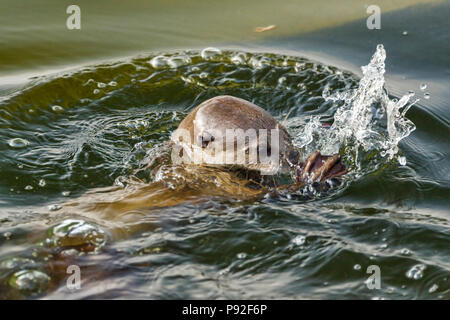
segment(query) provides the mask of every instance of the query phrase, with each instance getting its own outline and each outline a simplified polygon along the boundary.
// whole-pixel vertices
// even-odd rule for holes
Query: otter
[[[141,219],[144,212],[152,211],[157,212],[163,208],[194,204],[202,205],[215,198],[230,201],[245,201],[260,200],[266,197],[277,199],[286,196],[311,197],[308,193],[312,190],[327,191],[348,171],[342,162],[339,154],[328,156],[317,151],[306,157],[293,145],[291,137],[286,129],[264,109],[243,99],[230,96],[217,96],[202,103],[191,111],[172,134],[170,140],[150,150],[141,168],[129,177],[119,181],[113,186],[94,189],[64,204],[59,212],[69,215],[85,216],[94,221],[98,220],[102,224],[108,223],[117,236],[123,232],[119,226]],[[227,131],[232,134],[233,141],[227,141]],[[302,188],[309,185],[313,188]],[[243,143],[238,143],[240,137]]]
[[[317,151],[308,156],[304,162],[300,162],[302,156],[299,150],[293,145],[292,140],[287,130],[264,109],[246,100],[231,96],[224,95],[212,98],[202,103],[192,110],[180,124],[177,129],[172,135],[171,142],[173,150],[172,157],[180,163],[216,167],[238,173],[244,171],[251,180],[262,186],[273,180],[263,176],[278,174],[290,174],[295,182],[291,185],[278,186],[278,189],[298,189],[306,184],[317,183],[323,183],[329,180],[346,174],[347,170],[341,161],[340,154],[335,154],[330,156],[324,155]],[[273,157],[276,161],[267,161]],[[240,143],[236,142],[240,138]]]

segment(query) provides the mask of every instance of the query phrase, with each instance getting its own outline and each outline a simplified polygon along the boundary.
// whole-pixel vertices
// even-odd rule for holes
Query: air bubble
[[[67,219],[58,224],[50,229],[49,233],[50,235],[46,242],[47,243],[53,246],[62,247],[68,247],[76,249],[83,252],[90,252],[98,250],[106,244],[107,237],[104,231],[99,227],[82,220],[71,219]]]
[[[29,141],[26,140],[21,138],[15,138],[8,140],[8,144],[10,147],[18,149],[27,147],[30,144]]]
[[[60,113],[64,111],[63,107],[62,107],[58,105],[55,105],[51,107],[51,108],[53,112]]]
[[[56,211],[61,209],[62,207],[61,205],[57,204],[52,204],[54,205],[49,205],[48,208],[48,210],[52,211]]]
[[[400,253],[405,256],[409,256],[411,255],[411,251],[409,249],[405,248],[403,248]]]
[[[42,187],[46,186],[46,182],[45,179],[41,179],[41,181],[40,179],[38,184],[41,188]]]
[[[306,240],[306,237],[304,236],[297,236],[291,241],[296,245],[301,245],[305,244]]]
[[[187,56],[175,56],[168,59],[168,65],[172,68],[177,68],[191,62],[191,59]]]
[[[24,190],[25,190],[29,191],[34,189],[33,186],[29,185],[25,186]]]
[[[210,47],[203,49],[201,52],[201,56],[202,58],[207,60],[212,58],[216,56],[221,54],[222,52],[220,49],[212,47]]]
[[[417,280],[422,279],[424,274],[424,269],[425,271],[426,267],[424,264],[416,264],[418,265],[414,265],[411,269],[407,271],[406,276],[407,278]]]
[[[434,284],[433,284],[428,291],[430,293],[434,293],[439,288],[438,285]]]
[[[155,57],[150,60],[150,65],[151,63],[152,67],[156,69],[164,67],[168,64],[167,57],[163,56],[160,55]]]
[[[10,286],[19,290],[24,291],[28,291],[38,293],[46,289],[50,281],[50,277],[44,273],[40,271],[36,270],[22,270],[13,274],[9,281]]]
[[[247,254],[242,252],[240,253],[238,253],[237,256],[238,259],[245,259],[247,256]]]
[[[428,100],[429,98],[430,100],[430,93],[425,93],[424,96],[424,98]]]
[[[353,269],[357,271],[361,270],[361,265],[357,264],[356,263],[353,267]]]
[[[427,89],[427,84],[425,83],[421,83],[420,85],[420,89],[423,91]]]

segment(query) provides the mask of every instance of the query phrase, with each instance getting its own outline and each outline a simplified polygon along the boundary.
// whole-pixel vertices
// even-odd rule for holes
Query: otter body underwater
[[[245,100],[230,96],[218,96],[202,103],[191,111],[172,134],[171,139],[158,148],[152,148],[147,155],[142,168],[136,171],[130,178],[122,179],[114,186],[92,190],[62,206],[65,213],[87,216],[92,219],[113,222],[134,220],[149,210],[191,203],[203,203],[215,198],[231,200],[259,200],[269,195],[275,197],[285,194],[293,194],[307,184],[313,185],[314,189],[326,190],[341,176],[347,172],[338,155],[324,156],[317,151],[305,158],[293,144],[291,138],[286,129],[265,110]],[[227,131],[233,133],[232,147],[227,148]],[[244,138],[242,144],[237,143],[238,138]]]
[[[340,161],[340,155],[324,156],[317,151],[310,155],[304,162],[300,162],[302,156],[299,150],[292,144],[292,140],[287,130],[266,111],[260,107],[245,100],[231,96],[217,96],[202,103],[189,113],[172,135],[171,139],[172,149],[172,159],[177,164],[201,166],[219,169],[234,173],[238,177],[244,177],[249,181],[245,185],[264,193],[268,190],[296,190],[307,184],[313,183],[324,185],[329,181],[348,172]],[[292,176],[291,184],[276,186],[273,176],[284,174]]]

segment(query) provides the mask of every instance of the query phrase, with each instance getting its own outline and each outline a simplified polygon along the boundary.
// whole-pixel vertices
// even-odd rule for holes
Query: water
[[[279,19],[273,40],[278,46],[255,49],[251,43],[232,49],[210,44],[198,49],[191,43],[202,43],[218,31],[214,29],[186,37],[182,36],[183,22],[170,29],[152,33],[152,52],[107,60],[102,50],[74,50],[72,59],[64,60],[64,48],[74,47],[71,39],[41,58],[36,55],[12,57],[9,53],[16,43],[33,43],[15,38],[0,54],[9,64],[1,70],[33,72],[52,63],[58,71],[16,83],[2,77],[0,104],[0,298],[146,298],[159,299],[182,298],[267,298],[450,299],[449,219],[448,132],[448,97],[438,82],[447,83],[437,74],[423,76],[423,69],[430,72],[433,66],[415,64],[415,68],[395,68],[396,74],[415,76],[415,80],[392,77],[390,64],[398,53],[394,47],[371,45],[369,54],[352,45],[353,54],[340,55],[348,61],[364,66],[360,75],[356,69],[330,66],[343,64],[320,62],[283,52],[290,48],[282,38],[287,33]],[[184,170],[158,166],[167,154],[166,142],[181,120],[200,102],[220,94],[229,94],[249,100],[264,108],[287,126],[296,144],[306,154],[318,148],[327,153],[339,151],[351,171],[342,184],[327,194],[318,194],[307,200],[293,196],[280,199],[253,200],[250,193],[238,195],[227,172]],[[267,21],[243,21],[239,18],[237,24],[224,31],[217,27],[226,42],[242,30],[242,24],[252,32],[254,27],[272,24]],[[70,290],[66,285],[70,265],[80,266],[82,283],[80,290]],[[370,265],[380,266],[382,288],[371,290],[366,286]],[[414,39],[418,31],[411,25],[390,33],[399,39]],[[62,61],[75,63],[101,57],[103,61],[63,70]],[[186,49],[162,49],[184,38]],[[425,54],[418,43],[411,60],[422,58]],[[108,48],[108,37],[103,37],[97,48]],[[173,36],[161,42],[154,40],[165,33]],[[434,47],[434,62],[444,59]],[[326,25],[326,19],[319,20],[317,30]],[[333,50],[333,44],[322,44],[324,50]],[[81,37],[94,37],[90,28]],[[126,31],[110,41],[126,38]],[[136,30],[136,40],[145,38]],[[383,28],[389,23],[384,15]]]

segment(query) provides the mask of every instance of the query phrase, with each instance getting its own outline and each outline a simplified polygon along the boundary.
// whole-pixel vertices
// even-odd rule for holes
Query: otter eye
[[[201,135],[198,136],[198,141],[202,148],[206,148],[209,144],[209,143],[214,141],[215,140],[214,136],[210,135],[210,134],[206,132]]]

